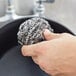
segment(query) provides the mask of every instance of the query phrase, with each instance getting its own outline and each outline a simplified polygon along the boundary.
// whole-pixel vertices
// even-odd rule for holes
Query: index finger
[[[32,45],[26,45],[22,46],[22,47],[21,51],[23,55],[24,56],[35,56],[36,53],[35,52],[36,48]]]
[[[45,50],[45,46],[47,43],[47,41],[44,41],[36,44],[28,45],[24,45],[21,50],[24,57],[25,56],[37,56],[41,54],[43,50],[44,51]]]

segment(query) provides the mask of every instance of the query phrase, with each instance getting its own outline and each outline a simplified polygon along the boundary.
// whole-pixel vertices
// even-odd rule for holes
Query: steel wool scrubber
[[[19,30],[17,34],[18,38],[18,43],[20,43],[22,45],[29,45],[37,43],[45,40],[44,35],[43,37],[43,33],[44,29],[49,29],[52,33],[53,29],[52,30],[51,26],[45,19],[41,18],[33,18],[29,19],[24,22],[20,25]]]

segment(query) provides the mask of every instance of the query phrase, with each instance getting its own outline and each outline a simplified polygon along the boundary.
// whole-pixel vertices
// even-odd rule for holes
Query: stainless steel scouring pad
[[[43,33],[44,29],[48,29],[52,32],[53,32],[53,28],[52,30],[51,26],[45,19],[41,18],[33,18],[29,19],[24,22],[20,25],[19,30],[17,34],[18,38],[18,42],[22,45],[29,45],[37,43],[45,40],[45,39],[43,35]]]

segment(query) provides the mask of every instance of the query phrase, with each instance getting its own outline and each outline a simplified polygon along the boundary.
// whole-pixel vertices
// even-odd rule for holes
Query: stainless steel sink
[[[50,19],[60,23],[67,27],[76,34],[76,0],[56,0],[52,3],[44,3],[45,7],[45,17],[51,18]],[[4,26],[7,22],[10,22],[8,21],[7,21],[0,24],[1,28],[3,23]],[[26,5],[23,6],[26,7]],[[25,10],[27,10],[26,8]],[[28,0],[26,0],[26,1],[27,1]],[[29,10],[29,9],[28,8],[28,10]]]

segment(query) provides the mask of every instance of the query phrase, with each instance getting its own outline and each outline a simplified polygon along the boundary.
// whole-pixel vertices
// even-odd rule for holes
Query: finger
[[[74,37],[74,36],[68,33],[62,33],[61,36],[64,37]]]
[[[23,56],[37,56],[42,54],[45,49],[44,47],[46,47],[43,45],[46,45],[46,41],[42,42],[36,44],[28,45],[24,45],[21,50],[22,52]]]
[[[37,56],[33,56],[32,58],[35,63],[38,64],[38,60]]]
[[[32,45],[24,46],[26,45],[24,45],[21,50],[24,57],[25,56],[35,56],[36,55],[35,50],[36,50],[34,46]]]
[[[60,37],[60,34],[56,34],[51,32],[47,29],[45,29],[43,34],[46,40],[49,40],[54,39]]]

